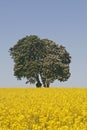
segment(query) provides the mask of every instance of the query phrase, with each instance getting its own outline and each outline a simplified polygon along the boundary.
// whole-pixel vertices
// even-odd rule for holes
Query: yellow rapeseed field
[[[0,130],[87,130],[87,89],[85,88],[1,88],[0,91]]]

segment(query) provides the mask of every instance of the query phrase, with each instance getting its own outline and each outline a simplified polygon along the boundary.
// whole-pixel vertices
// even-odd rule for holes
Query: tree
[[[43,84],[43,87],[49,87],[51,83],[58,79],[60,81],[67,81],[70,76],[69,67],[69,65],[71,61],[71,57],[70,55],[63,46],[59,45],[52,41],[47,39],[40,39],[38,36],[34,35],[29,35],[31,36],[27,36],[19,40],[18,41],[11,49],[10,47],[10,54],[13,59],[15,64],[14,65],[14,74],[17,78],[18,79],[25,78],[27,79],[26,83],[30,82],[31,83],[36,83],[36,87],[41,87]]]

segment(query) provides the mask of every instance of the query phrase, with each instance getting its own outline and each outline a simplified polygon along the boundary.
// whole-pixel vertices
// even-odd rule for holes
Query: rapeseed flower
[[[87,130],[87,89],[85,88],[77,88],[79,89],[73,88],[43,88],[38,89],[32,88],[10,88],[4,89],[6,88],[1,88],[0,91],[0,130]]]

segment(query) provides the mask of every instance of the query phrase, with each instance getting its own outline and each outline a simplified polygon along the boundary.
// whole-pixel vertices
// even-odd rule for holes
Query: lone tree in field
[[[21,39],[11,48],[10,49],[10,54],[13,59],[15,64],[14,65],[14,75],[18,78],[16,79],[26,78],[26,83],[30,82],[31,83],[36,83],[36,87],[41,87],[43,84],[43,87],[48,87],[51,85],[49,84],[55,81],[53,80],[66,81],[67,81],[70,76],[69,67],[70,69],[69,65],[71,61],[71,57],[70,55],[63,46],[59,45],[52,41],[47,39],[40,39],[38,36],[34,35],[29,35],[31,36],[27,36]]]

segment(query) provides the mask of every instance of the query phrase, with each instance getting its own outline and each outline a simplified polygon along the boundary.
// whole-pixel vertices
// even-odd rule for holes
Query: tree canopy
[[[52,83],[56,80],[63,81],[67,81],[70,76],[70,69],[69,65],[71,61],[71,57],[69,53],[67,51],[64,46],[57,44],[51,40],[47,39],[40,39],[38,36],[34,35],[29,35],[31,36],[27,36],[19,40],[18,41],[14,46],[10,48],[10,54],[14,61],[14,76],[18,77],[17,78],[17,79],[26,78],[26,83],[36,83],[36,87],[41,87],[43,84],[43,87],[49,87],[50,85],[50,83]]]

